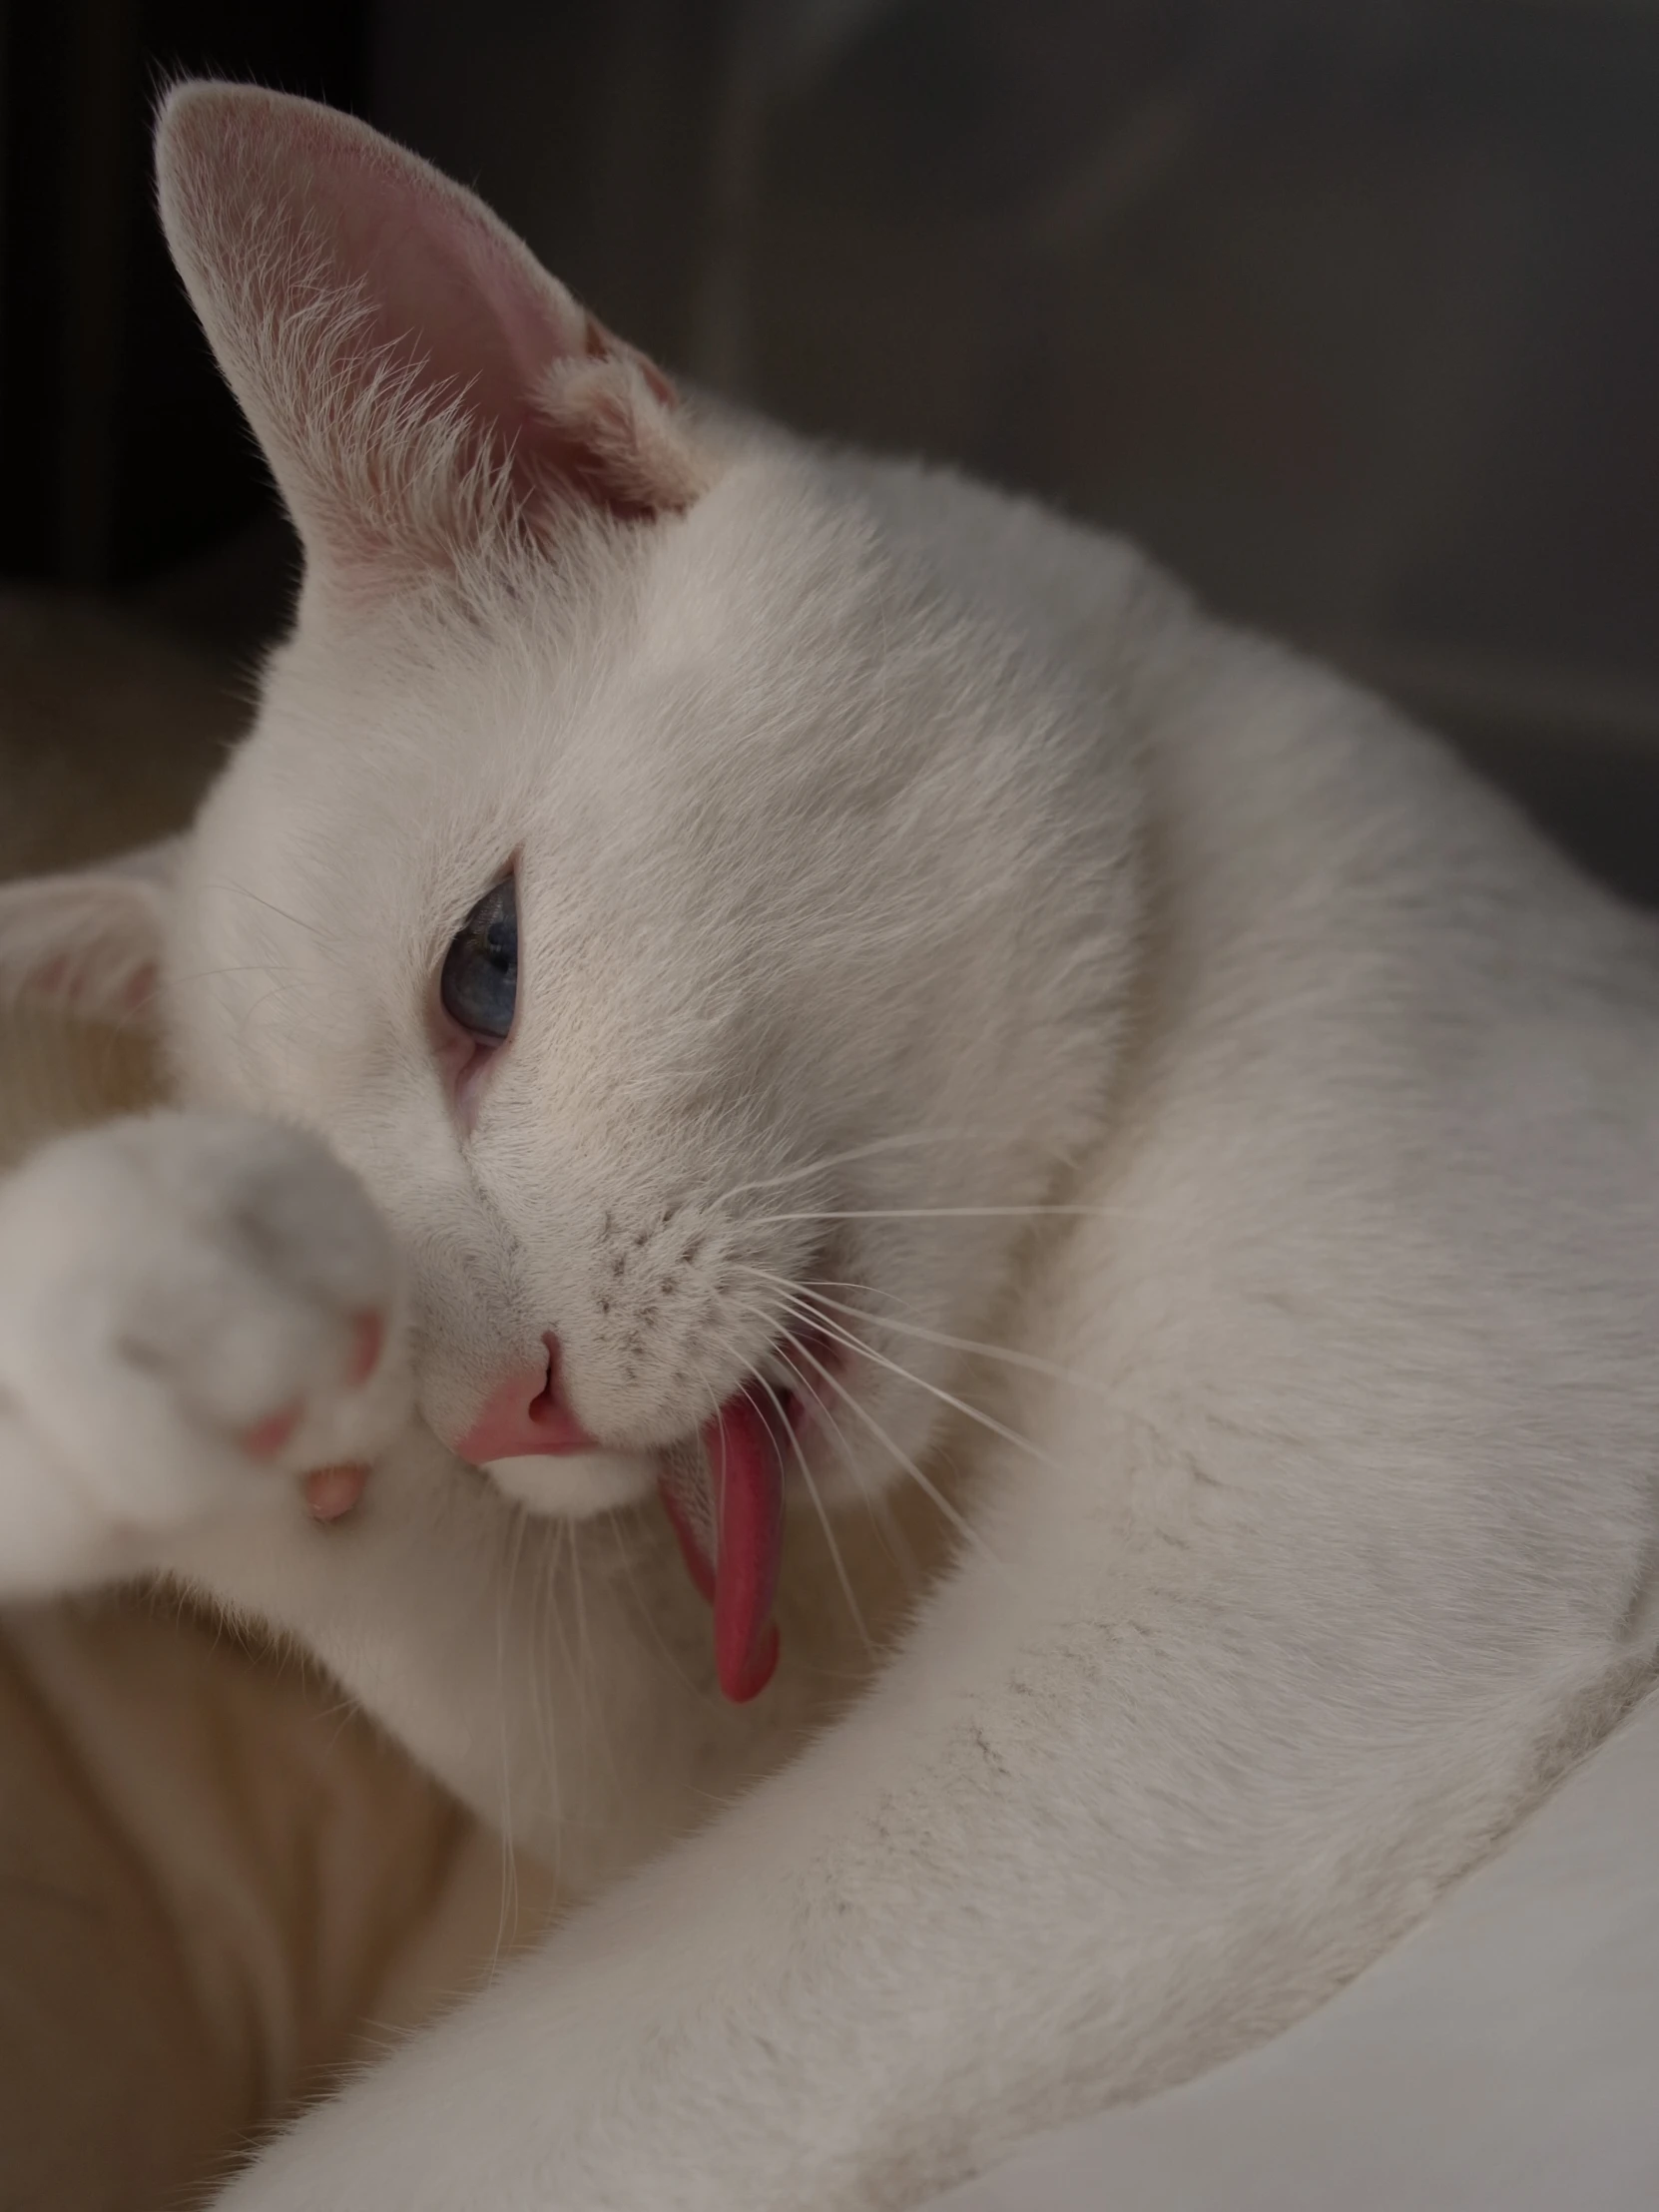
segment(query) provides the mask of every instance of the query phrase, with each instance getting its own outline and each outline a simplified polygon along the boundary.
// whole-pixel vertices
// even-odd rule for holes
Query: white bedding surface
[[[1414,1935],[1328,2004],[1282,2036],[1187,2085],[1029,2143],[1000,2172],[939,2199],[935,2212],[1654,2212],[1659,2205],[1659,1691],[1550,1797],[1494,1860],[1461,1883]]]

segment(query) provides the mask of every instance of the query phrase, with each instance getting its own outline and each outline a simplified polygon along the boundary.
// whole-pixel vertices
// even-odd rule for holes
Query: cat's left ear
[[[214,350],[266,451],[311,559],[349,588],[463,554],[507,514],[552,528],[571,500],[628,518],[648,518],[688,506],[706,483],[706,463],[685,431],[668,378],[591,316],[477,198],[355,119],[303,100],[243,86],[197,82],[175,88],[159,116],[156,147],[160,208],[170,247]]]
[[[31,1003],[90,1020],[148,1026],[155,995],[167,909],[185,840],[177,836],[82,871],[21,879],[0,884],[0,1003]]]

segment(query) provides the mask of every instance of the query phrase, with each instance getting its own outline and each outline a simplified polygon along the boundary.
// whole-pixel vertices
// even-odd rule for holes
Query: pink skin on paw
[[[341,1518],[356,1506],[366,1485],[370,1468],[360,1463],[341,1463],[310,1470],[302,1484],[306,1505],[313,1519],[325,1523]],[[378,1365],[386,1341],[383,1316],[369,1310],[354,1318],[351,1356],[346,1372],[352,1387],[364,1385]]]
[[[383,1349],[385,1332],[383,1318],[377,1312],[367,1311],[353,1318],[352,1352],[347,1374],[350,1384],[355,1387],[364,1384],[377,1367]]]
[[[306,1475],[302,1484],[307,1507],[312,1517],[320,1522],[330,1522],[348,1513],[360,1499],[368,1478],[369,1468],[360,1464],[338,1464],[315,1469]]]
[[[279,1452],[297,1427],[303,1409],[301,1403],[296,1401],[267,1416],[240,1434],[239,1441],[247,1454],[258,1460],[270,1459]]]
[[[243,1432],[238,1439],[249,1456],[262,1460],[273,1458],[290,1438],[303,1415],[303,1402],[297,1400],[268,1415]],[[351,1351],[347,1369],[347,1381],[353,1388],[365,1383],[379,1363],[385,1336],[383,1317],[370,1310],[353,1318]]]
[[[325,1522],[340,1518],[356,1505],[368,1480],[368,1466],[358,1463],[337,1463],[312,1470],[304,1476],[302,1486],[308,1510],[315,1519]],[[347,1379],[352,1388],[364,1385],[379,1364],[385,1341],[384,1317],[372,1310],[354,1317]],[[243,1449],[253,1458],[266,1461],[278,1453],[295,1431],[303,1412],[303,1401],[295,1401],[259,1421],[239,1436]]]

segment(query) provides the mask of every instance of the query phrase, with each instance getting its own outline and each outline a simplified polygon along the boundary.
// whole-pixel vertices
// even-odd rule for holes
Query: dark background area
[[[281,624],[293,558],[263,473],[170,275],[149,201],[147,121],[159,87],[182,70],[253,78],[350,106],[477,187],[600,314],[678,369],[812,429],[952,458],[1138,536],[1228,611],[1293,636],[1378,684],[1456,738],[1616,882],[1659,897],[1659,9],[1640,0],[79,0],[13,5],[0,16],[0,560],[13,583],[97,596],[221,654],[244,656]]]

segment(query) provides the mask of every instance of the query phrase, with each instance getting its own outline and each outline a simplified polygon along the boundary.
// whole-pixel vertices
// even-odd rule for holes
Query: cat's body
[[[1332,678],[1205,619],[1123,547],[945,477],[799,451],[773,432],[671,419],[659,384],[548,287],[473,208],[349,127],[260,95],[185,94],[164,140],[164,208],[188,281],[304,529],[313,566],[261,719],[162,892],[82,883],[0,905],[0,953],[14,973],[113,1002],[152,955],[182,1090],[220,1111],[77,1139],[0,1193],[0,1570],[15,1591],[163,1563],[294,1632],[435,1771],[594,1891],[739,1790],[745,1794],[268,2155],[229,2200],[252,2208],[851,2207],[909,2204],[1032,2126],[1192,2073],[1314,2004],[1409,1924],[1649,1676],[1658,1646],[1659,943],[1426,743]],[[705,1421],[765,1494],[767,1456],[734,1404],[780,1379],[780,1347],[798,1399],[790,1512],[838,1482],[850,1530],[898,1468],[962,1523],[869,1687],[783,1770],[759,1781],[847,1695],[858,1648],[827,1560],[784,1605],[785,1664],[759,1704],[721,1709],[651,1493],[658,1454]],[[432,995],[446,940],[505,867],[525,908],[526,1004],[499,1059],[457,1046]],[[545,1382],[612,1456],[505,1460],[494,1482],[449,1455],[557,1329]],[[476,342],[475,401],[509,429],[486,480],[447,417],[422,445],[419,373],[388,386],[382,346],[413,329],[439,378]],[[374,1456],[357,1510],[319,1528],[282,1474]],[[722,1681],[751,1689],[767,1623],[720,1584]],[[266,1112],[320,1130],[367,1183],[396,1245],[313,1145],[239,1116]],[[364,258],[391,195],[426,275]],[[393,1325],[366,1382],[352,1332],[370,1310]],[[545,379],[533,410],[511,401],[525,356]],[[312,264],[358,287],[343,321]],[[423,1424],[409,1425],[403,1298]],[[285,322],[262,293],[301,271]],[[500,480],[541,436],[543,475]]]

